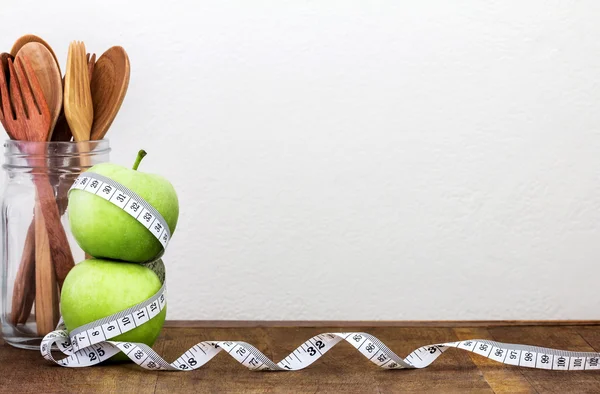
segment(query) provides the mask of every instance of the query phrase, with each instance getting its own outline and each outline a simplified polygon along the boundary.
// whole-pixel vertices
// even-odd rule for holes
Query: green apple
[[[70,331],[83,325],[119,312],[146,300],[158,292],[162,285],[157,275],[151,270],[137,263],[128,263],[96,259],[89,259],[75,265],[66,278],[61,291],[61,312],[66,328]],[[166,317],[166,306],[158,315],[136,328],[111,339],[115,341],[140,342],[152,347],[160,332]],[[123,360],[128,358],[120,352],[110,360]]]
[[[158,256],[162,249],[162,245],[148,229],[125,211],[102,198],[86,191],[74,189],[69,193],[68,213],[72,233],[80,247],[88,254],[96,258],[103,258],[133,262],[147,262]],[[139,164],[147,152],[140,151],[132,169],[109,163],[104,163],[93,166],[87,171],[103,175],[125,186],[136,193],[156,209],[163,217],[167,223],[172,235],[176,229],[179,213],[179,205],[177,195],[171,183],[163,177],[155,174],[148,174],[137,171]]]

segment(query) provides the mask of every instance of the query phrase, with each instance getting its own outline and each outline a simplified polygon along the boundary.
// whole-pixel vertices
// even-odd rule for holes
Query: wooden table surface
[[[515,393],[528,392],[549,393],[600,393],[600,371],[574,371],[570,372],[539,370],[503,365],[466,351],[450,349],[428,368],[421,370],[404,370],[388,371],[380,369],[368,361],[347,343],[342,342],[307,369],[296,372],[250,372],[224,353],[218,355],[201,369],[190,372],[166,372],[146,371],[133,364],[105,365],[79,369],[63,368],[45,361],[38,352],[16,349],[0,341],[0,393],[34,392],[39,393],[82,393],[93,392],[144,393],[214,392],[249,393],[323,393],[332,392],[355,393],[438,392],[483,393],[500,392]],[[435,343],[468,339],[489,339],[503,342],[528,344],[577,351],[600,351],[600,325],[517,326],[391,327],[240,327],[232,328],[200,327],[202,322],[177,327],[172,324],[164,329],[154,349],[168,361],[172,361],[197,342],[204,340],[241,340],[251,343],[277,363],[303,342],[314,335],[325,332],[360,331],[373,334],[399,355],[405,356],[418,347]]]

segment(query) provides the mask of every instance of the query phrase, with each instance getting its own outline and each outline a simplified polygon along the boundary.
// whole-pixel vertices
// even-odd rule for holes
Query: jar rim
[[[77,141],[32,141],[6,140],[4,144],[4,161],[2,168],[7,171],[29,172],[36,173],[46,173],[56,171],[71,171],[75,169],[84,167],[86,168],[90,167],[102,157],[107,157],[111,150],[108,138],[103,140]]]
[[[4,142],[4,147],[12,146],[16,145],[21,146],[29,145],[28,146],[74,146],[84,144],[88,144],[92,143],[96,145],[96,146],[100,145],[109,145],[109,138],[105,138],[100,140],[74,141],[34,141],[20,140],[6,139]]]

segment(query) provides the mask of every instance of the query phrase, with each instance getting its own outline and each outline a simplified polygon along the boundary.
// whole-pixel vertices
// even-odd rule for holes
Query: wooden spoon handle
[[[46,225],[42,211],[41,204],[36,201],[35,216],[35,276],[36,284],[35,307],[35,312],[37,331],[38,335],[43,336],[54,330],[58,322],[59,316],[59,311],[58,292],[55,273],[52,261],[52,256],[50,250],[50,243]]]
[[[45,223],[49,239],[49,245],[52,257],[55,267],[56,278],[60,289],[69,271],[75,266],[73,257],[66,234],[60,219],[60,214],[55,196],[47,174],[39,174],[34,177],[34,181],[38,193],[41,210]]]
[[[21,260],[14,284],[12,299],[11,320],[13,325],[21,324],[25,324],[30,314],[35,296],[35,223],[33,220],[28,229]]]

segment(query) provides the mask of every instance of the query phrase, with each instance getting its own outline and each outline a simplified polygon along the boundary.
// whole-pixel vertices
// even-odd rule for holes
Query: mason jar
[[[39,350],[41,339],[56,327],[60,316],[59,302],[62,283],[66,275],[75,264],[85,259],[85,255],[70,232],[68,221],[68,191],[79,174],[92,166],[109,160],[110,146],[108,140],[76,142],[34,142],[9,140],[4,143],[4,185],[2,193],[1,232],[2,239],[1,280],[1,292],[2,304],[1,313],[2,335],[6,342],[16,347]]]

